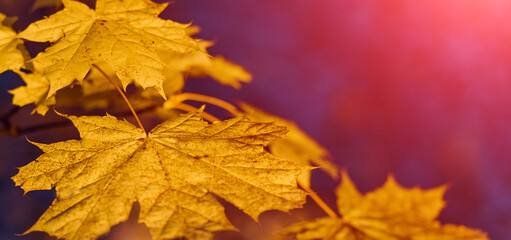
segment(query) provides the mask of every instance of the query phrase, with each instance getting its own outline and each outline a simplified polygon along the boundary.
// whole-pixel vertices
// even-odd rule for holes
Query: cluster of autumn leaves
[[[286,211],[303,206],[308,192],[319,205],[321,201],[310,188],[310,165],[318,166],[336,180],[339,176],[339,168],[329,161],[329,153],[292,122],[266,113],[243,102],[237,107],[213,97],[182,92],[186,78],[197,76],[208,76],[223,84],[238,88],[242,83],[251,81],[251,75],[241,67],[219,56],[211,57],[206,50],[212,43],[190,37],[198,31],[197,27],[162,19],[157,16],[168,6],[148,0],[97,0],[94,10],[79,1],[63,0],[63,9],[17,33],[11,27],[12,19],[0,14],[0,72],[14,70],[27,84],[10,91],[13,95],[13,104],[20,106],[34,104],[34,112],[44,115],[52,105],[81,107],[86,110],[126,104],[117,91],[125,92],[129,84],[137,89],[127,96],[136,111],[151,106],[159,118],[170,118],[149,131],[112,116],[70,116],[59,113],[73,122],[80,134],[80,139],[50,144],[33,143],[45,152],[39,158],[25,166],[11,179],[25,191],[56,189],[57,196],[50,207],[27,232],[42,231],[63,239],[95,239],[109,232],[111,226],[127,220],[135,201],[140,205],[139,221],[148,227],[153,239],[212,239],[214,231],[235,230],[224,213],[224,209],[214,196],[225,199],[256,220],[263,211],[274,209]],[[383,187],[364,195],[360,194],[345,172],[341,172],[341,185],[336,189],[338,214],[322,203],[329,216],[308,222],[300,222],[285,229],[279,234],[295,236],[299,239],[432,239],[487,239],[486,233],[458,225],[442,225],[436,219],[445,204],[442,199],[445,187],[423,190],[417,188],[407,189],[399,186],[391,176]],[[219,106],[237,117],[223,121],[182,102],[196,100]],[[50,46],[32,59],[24,46],[24,41],[49,42]],[[41,5],[59,1],[36,1]],[[175,109],[189,113],[176,114]],[[304,191],[297,187],[297,181]]]

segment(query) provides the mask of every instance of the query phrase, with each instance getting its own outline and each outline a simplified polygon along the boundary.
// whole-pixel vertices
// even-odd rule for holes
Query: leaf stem
[[[120,93],[127,104],[132,113],[136,120],[138,124],[146,136],[147,136],[147,133],[140,120],[137,114],[132,106],[129,101],[123,90],[114,82],[112,78],[105,73],[100,67],[95,64],[92,64],[92,66],[93,66],[103,74],[115,87],[119,93]]]
[[[231,113],[236,116],[241,115],[241,112],[233,105],[223,100],[213,97],[201,94],[195,93],[182,93],[178,95],[177,94],[176,99],[178,102],[182,102],[187,100],[203,102],[204,103],[208,103],[219,107]]]
[[[301,188],[305,190],[321,209],[323,209],[327,215],[333,218],[337,218],[339,217],[334,210],[331,209],[321,198],[321,197],[309,187],[305,184],[303,183],[299,180],[297,180],[298,184]]]
[[[178,103],[173,106],[173,108],[181,110],[190,112],[198,110],[199,109],[195,107],[187,104],[182,103]],[[210,122],[221,121],[220,119],[206,112],[203,112],[202,114],[204,119]]]

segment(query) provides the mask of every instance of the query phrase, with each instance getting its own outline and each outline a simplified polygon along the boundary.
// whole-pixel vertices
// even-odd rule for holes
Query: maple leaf
[[[11,25],[15,20],[7,18],[4,14],[0,13],[0,73],[1,73],[7,70],[14,70],[19,69],[24,66],[24,55],[22,51],[24,50],[23,41],[19,39],[17,33],[12,29]]]
[[[266,122],[274,122],[280,125],[286,126],[289,131],[287,135],[282,139],[270,143],[269,146],[270,152],[277,157],[287,159],[303,165],[313,164],[317,165],[334,179],[338,179],[338,167],[330,161],[331,157],[329,152],[301,129],[296,123],[291,121],[265,112],[248,104],[242,102],[239,104],[241,109],[246,113],[249,118],[255,121]],[[310,188],[310,172],[304,172],[299,177],[301,183]]]
[[[13,96],[12,105],[24,106],[30,104],[35,104],[35,108],[32,112],[32,114],[36,112],[41,115],[45,115],[49,108],[49,106],[54,105],[56,101],[54,96],[47,98],[47,94],[49,87],[49,82],[42,74],[38,72],[30,73],[26,73],[16,70],[15,71],[22,79],[26,84],[26,86],[21,86],[15,89],[9,91]]]
[[[347,174],[343,171],[341,184],[336,190],[338,210],[342,217],[338,218],[324,217],[311,222],[302,222],[291,226],[282,232],[286,234],[296,234],[297,239],[338,239],[361,240],[399,240],[403,239],[418,240],[431,240],[435,239],[456,240],[484,240],[488,239],[485,233],[478,230],[451,224],[441,225],[436,219],[446,203],[441,199],[446,189],[444,185],[439,187],[428,190],[422,190],[417,187],[406,189],[401,186],[390,176],[382,187],[364,195],[359,192]]]
[[[158,18],[159,14],[165,9],[168,4],[153,3],[149,0],[97,0],[95,10],[80,2],[69,0],[63,0],[64,9],[44,19],[31,24],[18,36],[31,41],[56,43],[39,54],[32,61],[42,66],[50,83],[49,96],[72,83],[75,79],[81,81],[95,62],[104,61],[110,65],[121,81],[124,88],[134,80],[144,88],[153,87],[165,98],[162,85],[165,78],[163,73],[165,68],[172,67],[165,64],[161,57],[162,52],[192,52],[198,50],[196,41],[189,37],[185,31],[188,25]]]
[[[241,117],[211,124],[204,122],[201,117],[202,107],[199,111],[181,115],[157,126],[146,136],[142,130],[125,121],[121,121],[111,116],[67,116],[79,130],[81,139],[49,144],[33,143],[44,151],[43,155],[20,169],[19,173],[12,178],[25,191],[51,189],[55,186],[57,197],[50,207],[27,232],[44,231],[59,238],[72,239],[93,239],[108,232],[110,227],[127,219],[134,202],[140,203],[139,222],[143,223],[150,229],[153,239],[169,239],[179,237],[191,239],[211,239],[213,231],[234,229],[224,214],[224,210],[212,193],[228,201],[255,219],[264,211],[272,209],[287,210],[302,206],[307,195],[296,187],[296,176],[310,168],[275,158],[262,147],[286,134],[286,128],[269,123],[257,123]]]

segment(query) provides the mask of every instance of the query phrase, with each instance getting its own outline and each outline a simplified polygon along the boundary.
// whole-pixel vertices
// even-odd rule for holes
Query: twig
[[[4,131],[3,129],[1,133],[0,131],[0,136],[3,135],[18,135],[18,132],[16,128],[11,123],[11,117],[18,112],[21,108],[22,107],[16,106],[15,106],[12,108],[0,118],[0,123],[1,121],[4,126]]]
[[[40,131],[48,130],[50,129],[69,126],[70,125],[72,125],[72,122],[67,120],[61,120],[63,121],[58,121],[40,124],[40,125],[31,126],[23,128],[18,127],[14,126],[11,125],[13,129],[16,129],[15,134],[6,134],[4,135],[14,136],[25,135]],[[137,110],[139,114],[143,114],[144,113],[152,110],[156,108],[158,105],[153,105],[139,110]],[[125,111],[116,113],[113,113],[112,115],[125,117],[128,116],[132,116],[132,113],[130,109],[129,111]]]

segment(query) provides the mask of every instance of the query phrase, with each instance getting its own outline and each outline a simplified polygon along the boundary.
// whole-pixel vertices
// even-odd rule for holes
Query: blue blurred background
[[[210,51],[213,55],[220,54],[248,68],[255,80],[238,91],[204,80],[190,81],[186,90],[205,93],[227,100],[239,99],[256,105],[270,112],[295,121],[307,132],[330,150],[337,164],[346,168],[362,191],[370,191],[383,183],[388,173],[393,173],[401,184],[408,187],[417,185],[428,188],[448,183],[449,189],[445,197],[448,204],[440,217],[440,221],[466,225],[487,231],[494,240],[511,240],[511,29],[509,25],[511,2],[502,0],[440,0],[418,1],[392,0],[383,1],[307,0],[177,0],[163,13],[163,17],[200,26],[203,30],[197,37],[217,41]],[[39,151],[22,137],[1,137],[0,186],[0,239],[45,239],[44,234],[31,234],[22,238],[12,236],[27,229],[50,203],[53,197],[51,193],[37,192],[25,195],[8,179],[16,173],[16,169],[37,157]],[[244,230],[243,234],[228,233],[217,239],[264,239],[265,224],[277,225],[323,214],[310,203],[308,210],[296,211],[297,220],[287,220],[288,214],[270,213],[276,220],[265,219],[259,226],[242,217],[247,225],[236,225]],[[27,14],[31,0],[0,0],[0,12],[35,19],[40,16]],[[337,183],[318,171],[313,177],[313,186],[332,206],[335,200],[332,192]],[[3,113],[9,110],[11,97],[6,91],[22,84],[11,75],[3,73],[1,81],[0,104]],[[66,139],[65,129],[52,133],[38,133],[28,137],[33,141],[47,142]],[[19,120],[28,124],[43,120],[39,117],[30,117],[25,110],[16,116]]]

